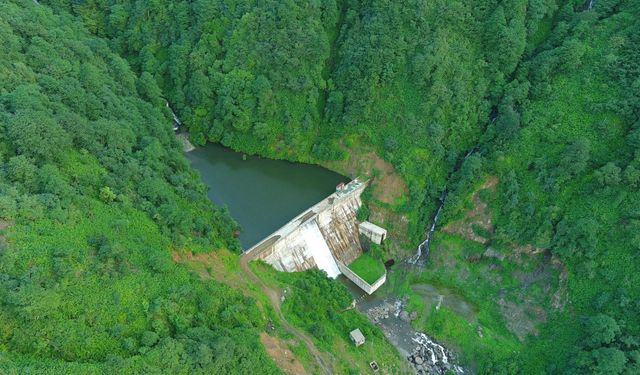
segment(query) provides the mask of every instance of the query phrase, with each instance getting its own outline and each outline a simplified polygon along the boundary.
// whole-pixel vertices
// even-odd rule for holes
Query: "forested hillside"
[[[564,263],[568,270],[568,307],[556,315],[540,340],[543,348],[533,356],[554,353],[536,370],[559,371],[568,367],[573,373],[630,374],[640,372],[640,321],[637,312],[640,308],[640,244],[638,234],[638,181],[638,140],[640,121],[640,22],[640,3],[632,1],[596,1],[593,9],[576,12],[570,4],[562,5],[557,11],[547,37],[527,54],[505,91],[500,105],[515,109],[512,115],[502,111],[487,133],[486,171],[497,175],[501,182],[496,202],[493,202],[497,241],[530,244],[550,251]],[[554,348],[573,348],[566,351]]]
[[[193,248],[239,247],[232,235],[236,225],[226,213],[213,207],[175,140],[169,118],[160,110],[164,106],[155,81],[137,77],[122,58],[113,53],[104,41],[89,35],[81,24],[70,16],[54,16],[50,9],[25,0],[0,3],[0,269],[0,373],[44,373],[220,373],[280,373],[259,343],[257,326],[263,323],[254,301],[221,284],[200,280],[172,262],[170,252],[184,245]]]
[[[304,1],[249,1],[220,2],[211,0],[158,2],[81,1],[47,0],[54,8],[68,10],[80,16],[92,32],[110,39],[112,47],[129,61],[142,77],[153,77],[189,128],[192,140],[199,144],[209,141],[222,143],[233,148],[272,157],[315,162],[334,159],[343,160],[352,154],[373,148],[383,158],[393,163],[408,185],[410,194],[391,204],[410,215],[410,235],[416,239],[421,235],[447,177],[455,165],[477,143],[487,124],[492,106],[498,105],[505,83],[521,59],[527,40],[537,35],[539,25],[546,26],[557,5],[552,1],[509,0],[504,2],[470,1]],[[502,106],[503,111],[512,110],[507,103]]]
[[[247,350],[246,361],[274,370],[257,346],[253,327],[259,319],[239,294],[215,284],[198,284],[170,262],[169,249],[189,247],[195,251],[238,246],[232,235],[235,224],[224,211],[212,207],[172,137],[167,114],[162,113],[165,98],[181,117],[195,143],[218,142],[246,153],[323,164],[343,171],[360,159],[374,157],[391,164],[404,183],[388,200],[379,195],[382,178],[376,170],[368,210],[392,230],[387,253],[408,255],[423,238],[443,190],[449,191],[439,227],[466,218],[478,195],[485,204],[490,226],[474,228],[472,241],[462,235],[437,233],[433,256],[451,250],[448,260],[411,277],[434,280],[461,293],[481,308],[477,324],[486,326],[485,340],[472,328],[462,338],[444,322],[432,319],[429,327],[437,338],[461,350],[466,364],[479,373],[567,373],[634,374],[640,372],[640,236],[640,154],[640,2],[633,0],[442,0],[196,1],[43,0],[40,7],[26,0],[2,3],[1,133],[0,224],[12,224],[0,265],[3,281],[1,346],[22,363],[32,366],[38,357],[67,361],[108,360],[108,366],[152,366],[161,351],[183,351],[184,367],[195,368],[200,350]],[[489,265],[479,256],[489,248],[509,256],[526,247],[563,270],[558,289],[566,291],[558,304],[546,301],[539,306],[544,316],[528,336],[516,337],[494,305],[506,299],[509,272],[524,272],[538,264]],[[60,297],[62,293],[95,296],[95,307],[79,310],[74,300]],[[218,313],[202,318],[193,306],[204,298]],[[548,292],[517,287],[536,302]],[[135,284],[139,291],[125,299],[124,288]],[[148,302],[144,311],[131,307],[142,299]],[[241,366],[217,361],[203,366]],[[121,316],[117,322],[101,320],[100,316]],[[189,336],[195,328],[215,332]],[[459,328],[471,323],[455,315]]]

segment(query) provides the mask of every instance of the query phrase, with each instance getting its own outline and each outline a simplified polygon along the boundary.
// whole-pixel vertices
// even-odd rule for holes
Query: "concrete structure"
[[[336,192],[297,216],[285,225],[245,252],[248,257],[265,261],[279,271],[294,272],[317,268],[324,270],[330,277],[334,278],[343,273],[357,285],[371,295],[386,279],[386,273],[381,282],[370,286],[346,267],[363,253],[360,243],[360,231],[356,216],[359,209],[362,204],[360,196],[367,184],[356,179],[347,184],[341,184],[336,187]]]
[[[338,261],[337,263],[338,267],[342,274],[355,284],[361,289],[370,295],[383,285],[386,281],[386,275],[387,277],[386,269],[384,274],[377,280],[372,284],[370,284],[363,279],[349,268],[342,262]]]
[[[358,228],[360,233],[367,238],[372,242],[377,244],[381,244],[384,240],[387,234],[387,230],[367,221],[366,221],[359,224]]]
[[[374,373],[377,373],[379,371],[379,367],[376,361],[371,361],[369,364],[370,367]]]
[[[360,195],[367,185],[356,180],[348,184],[342,190],[338,191],[299,215],[272,234],[245,252],[253,259],[260,259],[271,265],[278,270],[290,272],[301,271],[313,268],[319,268],[325,270],[330,277],[337,277],[340,273],[336,263],[336,259],[346,263],[350,263],[362,254],[358,236],[356,215],[361,204]]]
[[[350,332],[350,337],[353,342],[354,342],[356,346],[359,346],[365,343],[365,338],[361,331],[358,329],[356,329]]]

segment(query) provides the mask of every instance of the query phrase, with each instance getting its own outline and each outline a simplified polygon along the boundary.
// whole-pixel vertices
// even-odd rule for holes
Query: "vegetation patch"
[[[488,200],[496,193],[497,178],[492,176],[486,179],[482,185],[471,194],[470,201],[471,208],[464,211],[464,218],[451,222],[441,229],[448,233],[456,233],[467,239],[482,243],[487,243],[490,239],[494,228],[490,210],[488,206]],[[455,210],[448,206],[447,210],[451,211]],[[465,201],[461,199],[461,204]]]
[[[366,253],[364,253],[350,264],[348,267],[355,273],[368,283],[372,284],[385,274],[385,269],[384,264],[379,260]]]

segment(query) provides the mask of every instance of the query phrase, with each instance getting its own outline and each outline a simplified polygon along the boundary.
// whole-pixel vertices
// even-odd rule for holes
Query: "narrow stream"
[[[408,259],[408,263],[416,265],[420,263],[423,253],[424,257],[423,264],[428,259],[430,248],[430,244],[432,236],[435,231],[437,222],[440,214],[444,205],[446,198],[448,192],[446,188],[439,197],[439,204],[433,219],[432,224],[427,232],[426,239],[421,243],[417,246],[416,254]]]
[[[369,319],[380,326],[387,337],[409,361],[417,374],[443,374],[447,373],[464,374],[464,369],[458,364],[453,353],[423,332],[414,330],[410,323],[416,316],[404,310],[406,300],[393,295],[383,298],[372,296],[356,298],[358,302],[357,306],[360,311],[368,315]],[[475,309],[465,301],[449,291],[441,290],[430,284],[420,284],[414,286],[414,290],[424,298],[428,306],[435,304],[435,309],[440,309],[443,304],[469,321],[474,321],[476,313]],[[438,206],[425,236],[425,240],[419,244],[414,255],[407,259],[408,264],[418,266],[424,266],[428,260],[431,240],[436,229],[440,215],[445,204],[448,193],[448,182],[438,198]],[[460,169],[466,160],[477,151],[478,145],[468,152],[455,166],[453,170],[449,175],[447,181],[451,180]]]
[[[173,110],[170,106],[168,101],[165,101],[166,105],[167,109],[168,108],[172,115],[174,124],[173,125],[173,130],[177,132],[182,125],[181,121]]]
[[[438,219],[446,201],[448,193],[448,188],[446,184],[438,199],[439,201],[437,210],[432,220],[432,224],[427,231],[425,240],[419,244],[414,255],[407,259],[408,264],[423,266],[425,264],[428,258],[430,249],[430,244],[433,234],[435,231]],[[458,171],[459,171],[465,161],[476,152],[478,147],[477,146],[467,152],[467,154],[456,165],[453,170],[449,175],[448,180]]]

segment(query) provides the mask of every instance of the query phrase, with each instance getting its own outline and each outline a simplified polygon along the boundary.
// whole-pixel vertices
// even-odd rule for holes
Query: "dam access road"
[[[328,375],[333,375],[332,367],[329,360],[320,352],[308,335],[301,330],[288,323],[281,310],[281,292],[279,289],[270,287],[259,278],[249,266],[249,262],[255,259],[256,253],[245,252],[241,257],[240,262],[240,266],[242,270],[253,282],[257,284],[268,297],[270,303],[280,321],[281,326],[288,332],[304,343],[308,351],[312,354],[323,374]]]

